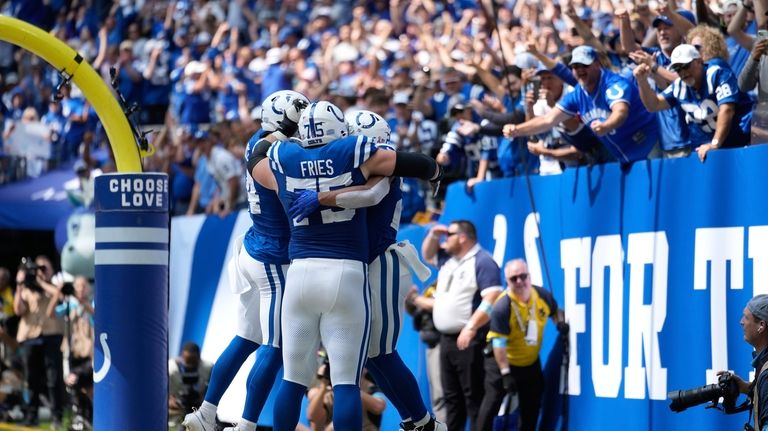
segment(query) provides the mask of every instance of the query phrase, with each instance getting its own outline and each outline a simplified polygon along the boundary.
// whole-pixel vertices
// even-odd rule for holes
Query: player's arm
[[[328,206],[334,206],[349,209],[353,209],[373,206],[379,203],[389,192],[392,178],[376,176],[368,179],[366,185],[347,187],[331,191],[318,193],[318,200],[321,205]]]
[[[350,209],[369,207],[378,204],[390,191],[390,178],[378,176],[371,177],[365,185],[347,187],[331,191],[319,193],[313,190],[303,190],[297,193],[293,192],[293,201],[288,211],[288,215],[298,223],[317,211],[321,205],[331,207],[338,207]]]
[[[431,181],[435,181],[442,174],[442,170],[434,159],[421,153],[396,151],[377,151],[361,165],[361,170],[363,174],[367,178],[378,175],[387,177],[391,176],[410,177]]]
[[[251,174],[254,180],[264,187],[271,190],[276,191],[278,190],[277,183],[274,174],[271,170],[268,163],[260,162],[254,166],[251,170]]]
[[[257,142],[248,158],[247,165],[248,172],[255,178],[254,167],[267,157],[268,151],[272,144],[281,139],[283,135],[276,132],[273,132],[264,137]]]

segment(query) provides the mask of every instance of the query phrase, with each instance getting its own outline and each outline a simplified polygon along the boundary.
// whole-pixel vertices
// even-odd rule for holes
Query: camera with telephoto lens
[[[72,282],[65,282],[62,286],[60,290],[62,295],[69,296],[73,296],[75,293],[74,286]]]
[[[181,386],[174,395],[185,413],[191,413],[195,407],[199,406],[202,401],[202,395],[198,388],[200,377],[199,371],[197,367],[193,369],[187,368],[179,362],[179,367],[181,374],[182,385]]]
[[[182,386],[175,395],[178,401],[185,413],[191,413],[195,407],[197,407],[202,401],[201,393],[197,389],[197,384],[199,380],[199,375],[196,369],[193,371],[189,371],[182,373]]]
[[[24,285],[29,288],[35,291],[42,291],[42,289],[39,285],[37,281],[37,275],[40,268],[31,257],[24,257],[21,261],[20,270],[24,270]]]
[[[439,343],[440,337],[440,333],[436,328],[432,316],[432,312],[418,309],[413,316],[413,321],[414,327],[419,333],[420,338],[428,347],[433,348]]]
[[[733,379],[731,373],[724,373],[719,376],[718,383],[691,389],[673,391],[668,394],[668,397],[671,401],[669,408],[676,413],[681,412],[691,407],[708,402],[712,403],[708,408],[716,408],[718,404],[719,398],[723,399],[722,406],[722,410],[728,414],[739,412],[736,406],[736,401],[739,395],[739,390],[737,381]]]
[[[177,392],[176,397],[180,405],[185,413],[192,413],[195,407],[199,405],[201,398],[200,393],[191,386],[184,386]]]

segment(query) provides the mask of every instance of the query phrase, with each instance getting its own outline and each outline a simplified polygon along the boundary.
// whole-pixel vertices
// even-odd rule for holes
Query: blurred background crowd
[[[293,89],[313,100],[326,99],[345,110],[369,109],[389,120],[392,141],[399,149],[425,152],[444,165],[448,181],[465,181],[468,189],[483,181],[519,175],[554,175],[576,166],[619,161],[623,166],[652,157],[697,157],[704,161],[708,151],[768,142],[767,0],[490,0],[390,0],[0,0],[0,12],[37,25],[69,44],[121,93],[127,104],[141,108],[132,117],[148,135],[156,154],[143,160],[146,171],[166,171],[171,177],[173,214],[226,214],[245,207],[244,150],[249,137],[260,127],[260,105],[264,97],[278,90]],[[56,69],[25,50],[0,41],[0,117],[3,123],[0,150],[0,186],[36,177],[56,168],[74,169],[81,180],[81,200],[88,203],[88,185],[96,174],[116,169],[101,122],[79,88],[67,84]],[[61,419],[63,382],[72,383],[71,371],[89,361],[63,361],[69,372],[62,367],[60,343],[69,336],[62,326],[73,309],[92,314],[87,294],[62,294],[63,282],[52,283],[44,258],[34,270],[35,294],[47,299],[16,306],[13,272],[0,272],[4,314],[8,317],[33,309],[50,319],[40,331],[19,335],[13,326],[6,330],[0,399],[8,400],[5,389],[29,379],[24,366],[50,367],[50,381],[27,382],[35,393],[16,399],[22,405],[36,407],[36,393],[44,393],[55,420]],[[640,151],[611,144],[605,121],[593,123],[590,112],[572,111],[574,90],[611,97],[612,87],[601,90],[599,78],[615,74],[622,83],[621,90],[632,94],[630,111],[622,113],[625,125],[649,118],[658,137]],[[405,181],[404,221],[427,209],[440,209],[440,196],[433,201],[423,183]],[[555,110],[568,114],[546,127],[530,128]],[[27,346],[19,357],[12,353],[17,346]],[[69,392],[88,395],[86,388]]]
[[[468,180],[467,188],[488,179],[525,174],[554,174],[572,166],[617,161],[627,164],[643,158],[686,156],[703,145],[709,150],[722,100],[711,89],[656,114],[659,130],[653,147],[635,154],[610,146],[603,130],[595,128],[586,112],[578,112],[547,130],[525,138],[502,127],[546,115],[582,82],[570,57],[574,47],[589,46],[601,69],[619,74],[635,92],[639,84],[632,71],[644,64],[650,68],[640,78],[660,94],[678,77],[670,59],[675,47],[686,43],[699,47],[699,61],[730,72],[717,79],[730,84],[736,107],[726,147],[765,142],[766,100],[765,36],[765,0],[649,1],[590,0],[494,1],[485,9],[475,0],[434,1],[228,0],[121,0],[30,0],[1,2],[0,11],[42,27],[74,47],[109,83],[111,68],[117,77],[116,87],[128,103],[141,107],[134,119],[147,131],[157,153],[144,161],[146,170],[164,171],[172,175],[174,214],[227,213],[244,205],[245,193],[241,172],[245,142],[259,126],[259,105],[265,96],[282,89],[295,89],[313,99],[328,99],[346,110],[371,109],[386,118],[392,127],[392,141],[400,148],[430,154],[445,166],[449,180]],[[4,132],[0,169],[0,184],[40,174],[53,167],[79,160],[75,168],[87,179],[92,169],[114,170],[101,123],[77,86],[57,88],[63,77],[36,56],[3,42],[0,46]],[[425,202],[422,184],[407,182],[406,219],[436,202]],[[637,100],[626,123],[633,122],[636,111],[646,111]]]

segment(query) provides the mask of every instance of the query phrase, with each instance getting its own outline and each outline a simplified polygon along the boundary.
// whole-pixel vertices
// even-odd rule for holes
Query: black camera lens
[[[723,395],[722,392],[723,392],[718,384],[710,384],[702,387],[685,390],[679,390],[670,392],[667,397],[671,400],[670,409],[675,412],[680,412],[694,406],[718,399]]]

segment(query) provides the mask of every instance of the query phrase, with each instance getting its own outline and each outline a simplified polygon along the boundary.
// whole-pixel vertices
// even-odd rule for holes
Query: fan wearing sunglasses
[[[720,148],[740,147],[749,143],[749,131],[741,128],[742,118],[751,111],[751,102],[748,96],[739,89],[737,79],[730,67],[722,62],[704,62],[698,50],[693,45],[683,44],[673,49],[669,69],[677,73],[679,77],[660,94],[656,94],[647,82],[650,71],[647,65],[640,65],[634,71],[640,92],[642,102],[649,111],[656,112],[679,106],[685,113],[685,120],[700,160],[704,162],[709,151]]]
[[[545,327],[548,318],[555,322],[561,335],[568,336],[568,326],[564,321],[564,314],[549,291],[537,286],[533,286],[527,264],[522,258],[508,261],[504,268],[504,274],[507,284],[507,288],[494,304],[491,314],[491,320],[488,338],[493,348],[493,357],[486,357],[485,368],[486,372],[485,393],[479,417],[485,414],[492,417],[498,412],[505,394],[518,393],[521,422],[520,430],[535,430],[544,390],[544,379],[539,356]],[[482,424],[478,423],[478,430],[491,430],[491,421]]]

